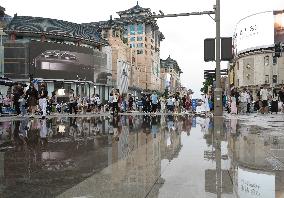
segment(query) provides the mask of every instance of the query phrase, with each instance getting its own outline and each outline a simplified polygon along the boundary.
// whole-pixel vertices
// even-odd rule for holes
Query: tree
[[[208,93],[208,88],[209,86],[213,86],[213,80],[214,82],[213,76],[209,76],[203,83],[203,87],[199,90],[203,93]]]

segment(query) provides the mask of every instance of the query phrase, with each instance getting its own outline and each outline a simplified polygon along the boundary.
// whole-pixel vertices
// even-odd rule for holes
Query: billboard
[[[273,47],[275,43],[284,42],[284,34],[283,21],[284,14],[283,16],[283,11],[266,11],[268,12],[263,12],[251,15],[239,21],[236,27],[235,32],[233,37],[234,53],[236,55],[251,50],[262,48]]]
[[[24,42],[18,41],[20,42],[9,42],[5,43],[4,63],[5,67],[4,72],[5,72],[5,76],[14,79],[27,79],[31,73],[34,78],[53,79],[76,80],[79,79],[77,78],[88,81],[96,81],[95,76],[103,72],[107,69],[107,54],[97,51],[95,51],[91,48],[61,43],[33,41]]]
[[[274,35],[275,43],[284,42],[284,11],[274,11]]]
[[[94,63],[93,59],[92,50],[84,47],[74,46],[65,44],[46,42],[42,42],[30,41],[29,52],[30,71],[35,78],[56,79],[74,80],[78,77],[90,81],[94,81]]]

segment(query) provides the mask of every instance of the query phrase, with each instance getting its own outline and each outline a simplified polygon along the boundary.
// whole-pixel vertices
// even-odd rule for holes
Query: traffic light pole
[[[222,93],[221,82],[220,63],[221,62],[220,55],[220,40],[221,42],[220,35],[220,0],[216,0],[215,10],[213,11],[193,12],[189,13],[169,14],[165,14],[160,11],[161,14],[157,15],[153,15],[149,17],[152,18],[157,18],[176,17],[182,16],[201,15],[209,15],[215,22],[216,24],[216,74],[216,87],[214,91],[214,116],[222,116],[223,114],[222,101]],[[215,14],[215,20],[211,16],[211,14]]]
[[[221,116],[223,115],[222,100],[222,92],[221,83],[220,64],[221,63],[220,56],[220,0],[216,0],[215,14],[216,30],[216,86],[214,92],[214,116]]]

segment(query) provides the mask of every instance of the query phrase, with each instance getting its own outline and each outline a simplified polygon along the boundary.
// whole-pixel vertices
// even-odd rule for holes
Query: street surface
[[[199,117],[185,114],[175,115],[144,115],[135,113],[131,115],[127,114],[114,117],[104,114],[91,117],[86,115],[70,116],[52,116],[45,120],[16,117],[0,118],[0,197],[58,197],[62,198],[77,197],[105,197],[124,198],[131,197],[167,198],[182,197],[199,198],[203,197],[278,198],[284,197],[284,124],[283,115],[226,115],[222,118]]]

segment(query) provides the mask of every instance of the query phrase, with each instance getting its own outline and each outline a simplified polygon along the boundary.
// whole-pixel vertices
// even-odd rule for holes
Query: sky
[[[192,16],[173,18],[158,19],[158,23],[160,30],[164,35],[166,39],[161,42],[160,55],[161,59],[166,59],[169,55],[177,61],[183,72],[181,79],[182,85],[195,91],[194,97],[199,97],[203,80],[203,71],[206,69],[215,69],[215,62],[204,63],[203,58],[203,43],[205,38],[215,38],[215,22],[207,15],[201,16]],[[16,13],[20,16],[34,16],[58,19],[78,23],[82,23],[108,20],[111,14],[115,18],[119,17],[116,12],[128,9],[136,5],[137,0],[106,0],[102,1],[86,0],[79,1],[61,0],[37,1],[39,0],[1,0],[0,5],[6,8],[6,13],[12,16]],[[238,21],[247,16],[258,12],[276,10],[284,10],[284,0],[221,0],[221,37],[232,37],[234,32],[235,27]],[[167,0],[139,0],[139,6],[146,8],[150,8],[152,12],[158,13],[161,9],[165,14],[191,12],[204,11],[212,11],[216,0],[177,0],[173,1]],[[222,68],[226,68],[227,62],[222,62]]]

